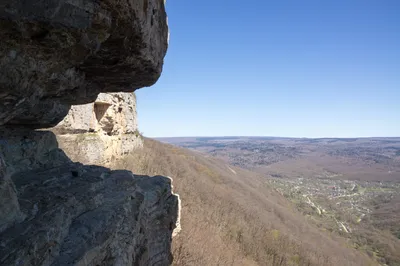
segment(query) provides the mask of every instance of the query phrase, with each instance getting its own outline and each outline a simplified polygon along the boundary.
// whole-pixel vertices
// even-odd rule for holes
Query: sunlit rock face
[[[68,114],[52,131],[56,133],[59,144],[69,158],[75,161],[88,164],[97,164],[105,166],[109,166],[114,162],[120,160],[123,156],[128,154],[143,146],[143,142],[142,137],[139,133],[137,124],[136,103],[136,98],[134,93],[100,93],[94,103],[72,106]]]
[[[135,133],[138,129],[137,122],[136,101],[136,97],[134,93],[100,93],[93,103],[72,106],[67,116],[56,126],[52,130],[58,134],[72,134],[88,132],[93,132],[111,136],[114,135],[130,134]]]

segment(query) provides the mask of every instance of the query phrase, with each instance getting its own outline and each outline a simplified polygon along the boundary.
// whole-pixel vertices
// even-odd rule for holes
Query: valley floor
[[[378,265],[378,259],[357,248],[344,236],[318,227],[316,223],[303,215],[301,210],[279,191],[279,186],[287,186],[282,184],[275,186],[261,174],[229,165],[225,161],[199,153],[145,138],[144,149],[128,156],[116,164],[114,168],[124,168],[139,174],[172,176],[174,189],[180,196],[182,201],[181,220],[182,231],[173,240],[174,265]]]
[[[306,238],[313,244],[314,239],[311,234],[297,230],[293,233],[293,228],[306,225],[318,231],[340,246],[345,246],[352,252],[365,254],[370,260],[381,265],[400,265],[400,138],[322,139],[301,139],[254,137],[211,137],[209,138],[172,138],[159,140],[196,151],[197,156],[202,155],[216,162],[220,160],[227,165],[228,175],[243,182],[255,184],[254,180],[265,183],[257,187],[262,195],[260,199],[262,202],[264,197],[270,196],[269,207],[283,200],[271,192],[275,192],[288,201],[280,211],[275,211],[266,218],[271,230],[277,230],[300,240],[300,246],[310,251]],[[280,222],[288,225],[283,229],[277,229],[277,222],[272,222],[275,216],[283,217]],[[335,249],[327,250],[321,246],[316,249],[330,257],[336,253]],[[291,212],[295,215],[303,214],[301,218],[297,217],[295,222],[291,224],[286,212]],[[347,260],[348,265],[368,265],[360,262]],[[253,198],[253,192],[250,192],[247,199]],[[291,265],[290,260],[282,265]],[[257,212],[266,211],[261,208]]]

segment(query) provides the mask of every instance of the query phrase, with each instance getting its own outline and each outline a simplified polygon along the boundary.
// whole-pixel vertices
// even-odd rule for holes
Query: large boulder
[[[0,125],[22,125],[37,128],[54,126],[66,116],[71,104],[81,104],[93,102],[100,92],[110,92],[133,91],[138,88],[151,85],[156,82],[160,75],[168,43],[168,27],[163,0],[130,0],[124,1],[106,0],[102,1],[92,0],[83,1],[73,0],[41,0],[37,1],[3,0],[0,4],[0,32],[2,39],[0,46]]]

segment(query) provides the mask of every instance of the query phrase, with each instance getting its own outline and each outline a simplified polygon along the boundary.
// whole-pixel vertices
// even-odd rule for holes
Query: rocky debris
[[[73,161],[78,161],[82,163],[104,165],[108,166],[125,155],[143,146],[143,142],[137,127],[136,102],[136,98],[134,93],[100,93],[95,102],[83,105],[77,105],[72,107],[68,114],[52,131],[56,133],[60,146]]]
[[[126,91],[131,92],[138,88],[152,85],[159,78],[167,48],[169,35],[165,10],[164,1],[155,0],[137,1],[95,1],[47,0],[37,1],[5,0],[0,2],[0,32],[2,39],[0,46],[0,125],[22,125],[37,128],[51,127],[60,122],[67,113],[71,104],[85,104],[95,100],[99,92],[115,92]]]

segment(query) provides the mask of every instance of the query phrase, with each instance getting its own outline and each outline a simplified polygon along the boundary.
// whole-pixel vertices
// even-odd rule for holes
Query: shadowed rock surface
[[[62,150],[58,149],[56,138],[52,132],[2,128],[0,151],[0,192],[0,265],[169,265],[172,259],[170,252],[171,239],[178,217],[178,197],[172,193],[171,178],[158,176],[153,177],[133,175],[130,171],[120,170],[115,171],[99,166],[86,166],[79,163],[72,163]]]
[[[138,88],[151,85],[156,82],[162,71],[163,59],[166,53],[168,42],[168,34],[167,19],[163,1],[156,0],[136,1],[93,1],[50,0],[32,1],[5,0],[0,2],[0,32],[2,39],[0,46],[0,124],[21,124],[35,128],[55,126],[67,114],[71,104],[80,104],[94,102],[99,92],[108,92],[133,91]]]
[[[170,249],[172,235],[178,219],[179,207],[179,196],[172,194],[171,178],[159,176],[152,177],[135,175],[125,170],[114,171],[100,166],[90,166],[72,162],[59,147],[54,133],[35,129],[54,126],[66,116],[72,104],[84,104],[94,102],[100,92],[132,92],[136,89],[152,85],[160,76],[168,42],[168,30],[164,2],[157,0],[135,1],[100,1],[50,0],[28,1],[5,0],[0,2],[0,32],[2,39],[0,46],[0,265],[169,265],[172,260]],[[105,132],[109,135],[127,134],[136,135],[136,112],[132,94],[123,107],[132,108],[131,112],[124,113],[119,111],[120,105],[114,105],[115,98],[106,95],[98,98],[100,111],[106,106],[113,106],[104,111],[104,115],[90,131]],[[66,129],[79,120],[85,129],[85,119],[78,119],[64,126],[64,130],[73,132],[77,129]],[[100,154],[104,149],[88,145]]]
[[[21,210],[25,216],[25,220],[1,234],[0,264],[5,265],[134,265],[168,265],[171,260],[169,251],[171,239],[171,231],[175,226],[176,218],[170,213],[177,213],[177,200],[171,193],[169,180],[164,177],[135,176],[128,171],[111,171],[105,168],[94,166],[83,166],[79,164],[67,164],[62,166],[44,171],[30,172],[28,181],[25,174],[21,173],[13,177],[18,193]]]

